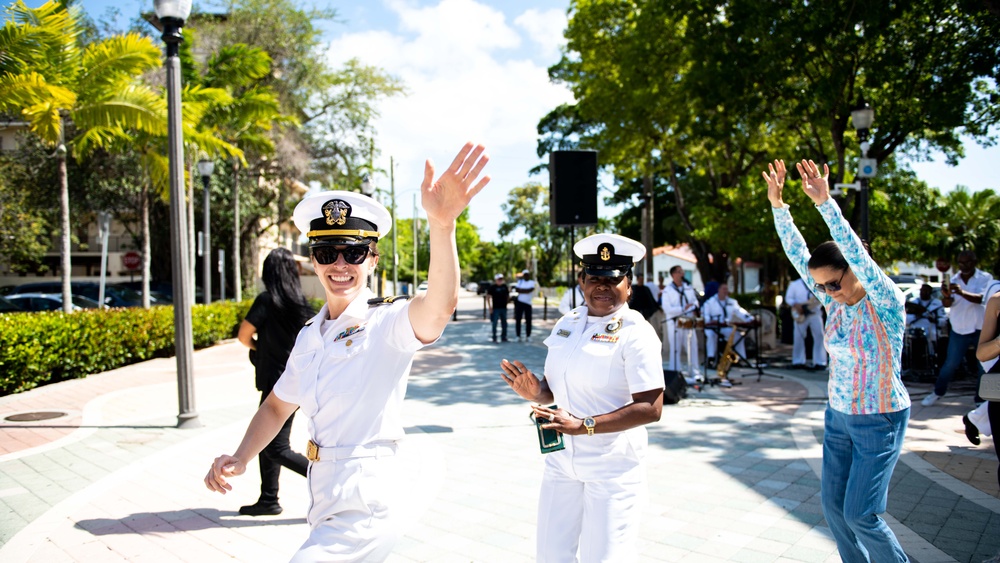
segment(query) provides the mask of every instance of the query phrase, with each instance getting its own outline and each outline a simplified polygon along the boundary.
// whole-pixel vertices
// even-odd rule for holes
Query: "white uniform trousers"
[[[678,329],[674,320],[668,320],[664,322],[666,326],[665,331],[670,352],[666,369],[685,373],[692,377],[700,376],[698,341],[694,329]],[[685,359],[685,363],[681,363],[682,352]]]
[[[311,528],[309,537],[292,558],[292,563],[335,562],[369,562],[384,561],[389,555],[401,532],[396,506],[401,496],[403,483],[398,456],[382,456],[319,461],[310,463],[308,477],[311,500],[307,520]]]
[[[616,478],[587,481],[573,478],[560,469],[547,464],[542,480],[538,514],[536,562],[541,563],[585,563],[638,561],[636,548],[642,513],[647,501],[647,488],[645,466],[640,464]]]
[[[806,355],[805,342],[807,329],[812,332],[813,344],[812,363],[816,365],[827,365],[827,355],[824,344],[824,333],[823,329],[822,316],[818,312],[808,315],[804,321],[800,323],[794,323],[794,333],[792,363],[794,365],[802,365],[806,364]]]
[[[709,358],[717,358],[716,354],[719,346],[725,346],[719,342],[719,332],[721,332],[721,338],[727,340],[733,329],[730,327],[721,327],[716,333],[716,329],[706,328],[705,333],[706,356]],[[734,338],[734,349],[742,358],[746,358],[746,355],[743,336],[738,332]]]

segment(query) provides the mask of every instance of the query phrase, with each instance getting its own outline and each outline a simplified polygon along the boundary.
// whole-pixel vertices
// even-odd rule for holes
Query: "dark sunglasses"
[[[819,283],[814,283],[814,289],[821,293],[830,293],[840,291],[841,287],[841,283],[843,279],[846,274],[847,270],[845,269],[842,274],[841,278],[836,282],[828,282],[823,284]]]
[[[343,255],[345,262],[352,265],[358,265],[364,262],[369,256],[371,249],[367,246],[349,246],[342,249],[338,249],[332,246],[312,247],[312,254],[318,264],[327,265],[337,262],[339,256]]]

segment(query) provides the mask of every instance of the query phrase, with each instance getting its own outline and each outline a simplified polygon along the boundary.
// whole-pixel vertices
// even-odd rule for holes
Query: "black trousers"
[[[290,446],[290,432],[295,414],[293,413],[287,420],[274,438],[264,449],[259,456],[259,462],[261,478],[261,493],[260,500],[277,502],[278,498],[279,478],[280,470],[282,466],[306,477],[308,465],[308,459],[301,454],[292,450]],[[261,404],[266,397],[268,393],[262,393]]]
[[[525,335],[530,338],[531,334],[532,324],[532,305],[516,300],[514,302],[515,324],[515,332],[517,337],[521,337],[521,326],[522,316],[525,320],[526,324],[526,330]]]

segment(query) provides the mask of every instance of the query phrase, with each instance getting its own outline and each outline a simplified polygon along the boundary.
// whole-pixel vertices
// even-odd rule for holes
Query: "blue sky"
[[[529,181],[548,182],[545,175],[529,177],[526,171],[541,162],[535,154],[537,121],[549,110],[572,99],[568,91],[548,82],[546,68],[558,61],[567,0],[312,0],[301,4],[336,9],[340,20],[320,24],[329,43],[328,57],[335,65],[355,56],[368,64],[379,66],[404,79],[410,95],[385,101],[377,126],[383,158],[375,165],[388,171],[390,154],[395,159],[397,202],[400,217],[411,217],[413,189],[419,186],[424,158],[429,158],[439,167],[448,165],[455,152],[467,139],[485,144],[492,159],[487,171],[494,181],[473,201],[470,217],[485,240],[497,240],[497,227],[502,219],[499,209],[509,189]],[[989,187],[1000,191],[995,175],[987,169],[987,162],[1000,160],[1000,147],[984,149],[973,143],[966,143],[967,157],[956,167],[947,167],[939,156],[935,162],[913,164],[913,168],[926,183],[947,190],[961,184],[977,190]],[[126,20],[152,8],[153,0],[83,0],[82,5],[94,19],[101,18],[109,7],[119,7]],[[213,1],[195,1],[196,5],[212,12]],[[388,188],[388,177],[376,178],[379,187]],[[602,214],[612,215],[618,211],[602,207]],[[42,0],[27,0],[29,5],[41,5]]]

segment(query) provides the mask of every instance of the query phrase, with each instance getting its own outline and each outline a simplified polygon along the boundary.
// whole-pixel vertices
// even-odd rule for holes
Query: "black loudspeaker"
[[[686,381],[680,372],[669,370],[664,370],[664,376],[665,386],[663,404],[675,404],[687,396],[687,386]]]
[[[552,151],[550,155],[549,167],[550,189],[550,219],[553,226],[597,225],[597,151]]]

